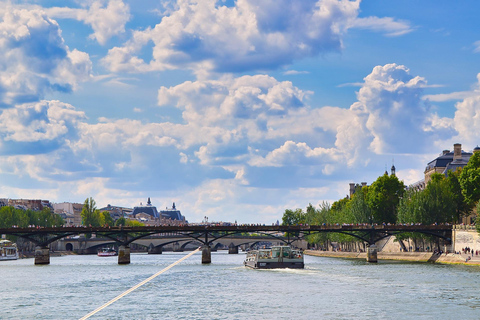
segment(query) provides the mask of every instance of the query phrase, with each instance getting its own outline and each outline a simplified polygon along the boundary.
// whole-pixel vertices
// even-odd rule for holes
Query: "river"
[[[369,264],[364,261],[305,256],[306,269],[300,270],[254,270],[243,267],[244,254],[230,255],[225,252],[212,252],[212,265],[201,265],[201,253],[196,254],[89,318],[94,319],[443,319],[480,319],[480,267],[382,261],[376,264]],[[99,257],[91,255],[74,255],[52,258],[49,266],[34,266],[33,259],[0,262],[2,293],[0,319],[78,319],[181,258],[188,253],[176,253],[166,252],[161,255],[132,254],[130,265],[117,265],[117,257]]]

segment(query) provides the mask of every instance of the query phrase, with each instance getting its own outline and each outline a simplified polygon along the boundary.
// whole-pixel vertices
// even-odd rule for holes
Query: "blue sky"
[[[149,198],[160,208],[175,202],[190,221],[200,221],[207,215],[210,221],[236,221],[244,223],[274,223],[286,210],[338,200],[348,194],[348,182],[372,182],[394,163],[399,177],[408,185],[421,179],[426,164],[445,149],[452,149],[454,143],[461,143],[465,151],[471,151],[480,141],[480,118],[478,1],[362,1],[316,0],[160,1],[95,0],[83,1],[9,1],[0,5],[0,198],[43,198],[55,202],[82,202],[92,196],[100,207],[108,204],[132,207]]]

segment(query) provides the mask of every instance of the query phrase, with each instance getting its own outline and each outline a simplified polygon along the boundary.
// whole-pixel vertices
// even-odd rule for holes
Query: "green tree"
[[[302,209],[297,209],[294,211],[290,209],[286,209],[283,215],[282,220],[282,225],[295,225],[305,223],[305,214]]]
[[[455,205],[455,222],[458,223],[462,217],[467,216],[471,211],[474,205],[467,203],[462,192],[462,188],[460,182],[460,176],[462,171],[462,167],[453,172],[450,169],[447,174],[448,185],[451,192],[453,196],[453,201]]]
[[[442,175],[437,173],[432,175],[431,180],[425,189],[420,191],[408,190],[400,201],[398,208],[398,214],[397,218],[399,223],[418,223],[427,224],[451,222],[455,221],[456,211],[456,206],[454,200],[454,195],[450,188],[449,181]]]
[[[351,200],[348,204],[348,212],[350,216],[351,223],[371,223],[373,218],[371,210],[366,200],[368,192],[368,186],[363,187],[359,186],[353,195]]]
[[[95,200],[91,197],[85,200],[81,211],[82,223],[85,226],[100,226],[99,216],[99,212],[96,208],[96,204]]]
[[[398,178],[394,175],[383,174],[369,187],[368,193],[366,195],[366,201],[371,210],[373,223],[395,223],[397,219],[396,214],[397,207],[400,199],[403,195],[405,188],[404,182],[398,180]]]
[[[123,217],[120,218],[115,221],[115,226],[126,226],[126,219]]]
[[[103,225],[113,226],[115,223],[109,212],[105,211],[104,211],[100,213],[99,216],[100,225],[105,226]]]
[[[137,220],[133,220],[129,219],[127,220],[126,221],[126,226],[136,227],[139,226],[144,226],[145,224]]]
[[[476,204],[480,197],[480,152],[475,152],[470,158],[468,163],[462,170],[459,179],[462,190],[465,200],[468,204],[472,205]]]

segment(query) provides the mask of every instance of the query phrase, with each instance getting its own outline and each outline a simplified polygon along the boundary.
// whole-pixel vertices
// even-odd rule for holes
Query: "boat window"
[[[288,247],[284,247],[282,248],[283,250],[283,257],[285,258],[289,258],[291,255],[291,249]]]
[[[273,258],[277,258],[280,257],[280,248],[272,248],[272,254]]]

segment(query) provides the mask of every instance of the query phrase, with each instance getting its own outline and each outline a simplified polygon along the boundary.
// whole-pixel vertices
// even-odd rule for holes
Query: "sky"
[[[435,0],[416,1],[278,0],[174,0],[11,0],[0,3],[0,198],[44,199],[53,202],[80,202],[91,196],[100,208],[108,204],[133,208],[149,198],[159,209],[175,204],[190,222],[217,221],[270,224],[280,220],[285,209],[304,208],[342,199],[349,193],[349,183],[373,182],[394,164],[398,178],[408,185],[422,179],[426,164],[458,142],[467,153],[480,143],[480,2]]]

